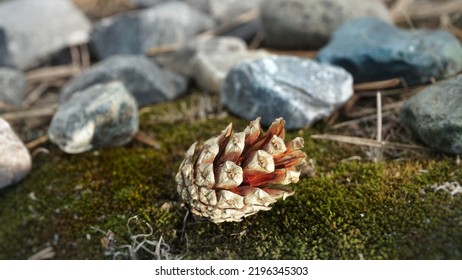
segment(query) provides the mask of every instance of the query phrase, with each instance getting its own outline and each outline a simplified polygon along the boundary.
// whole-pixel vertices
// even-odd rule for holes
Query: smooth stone
[[[60,101],[63,102],[69,99],[75,93],[95,84],[108,82],[114,80],[118,80],[122,82],[128,90],[135,98],[139,107],[174,99],[184,94],[187,90],[188,82],[187,78],[160,67],[146,57],[141,55],[115,55],[91,67],[67,83],[62,89],[60,93]]]
[[[219,22],[225,22],[231,20],[248,11],[252,9],[258,9],[263,0],[248,0],[244,1],[240,0],[183,0],[193,7],[206,13]]]
[[[28,150],[12,129],[10,125],[4,119],[0,118],[0,189],[7,187],[20,181],[29,173],[32,165],[32,161]]]
[[[14,107],[19,107],[24,99],[26,95],[27,91],[27,81],[24,73],[18,70],[10,68],[0,68],[0,101]]]
[[[214,21],[207,15],[190,7],[189,5],[183,2],[165,2],[150,8],[121,14],[106,18],[96,23],[91,33],[91,49],[100,60],[116,54],[144,54],[152,48],[168,45],[177,44],[183,44],[193,36],[200,32],[213,27]]]
[[[271,47],[287,49],[317,49],[323,46],[328,42],[331,35],[340,25],[352,19],[364,16],[375,16],[390,22],[391,20],[388,10],[382,1],[378,0],[344,0],[340,1],[336,0],[267,0],[262,3],[260,17],[262,23],[265,36],[265,44]]]
[[[139,9],[149,8],[159,4],[162,3],[167,2],[172,0],[130,0],[131,5]]]
[[[138,108],[135,100],[125,87],[121,82],[111,82],[106,84],[98,84],[74,94],[71,99],[61,105],[53,117],[48,132],[50,141],[59,146],[60,149],[67,153],[75,154],[103,147],[107,147],[120,146],[128,143],[137,132],[139,124],[138,117]]]
[[[212,37],[212,38],[192,40],[185,44],[182,48],[177,51],[155,56],[154,60],[163,66],[173,71],[187,76],[192,77],[194,73],[193,64],[193,60],[195,56],[202,53],[209,54],[215,53],[220,54],[226,54],[246,51],[247,49],[246,43],[241,39],[233,37]]]
[[[249,121],[261,116],[262,124],[269,126],[277,117],[284,117],[287,129],[296,129],[309,126],[315,121],[329,116],[352,96],[353,92],[351,75],[340,67],[320,64],[313,60],[286,56],[274,56],[266,58],[243,62],[234,66],[229,72],[220,91],[220,102],[233,113]]]
[[[455,74],[462,70],[462,45],[453,35],[445,31],[414,30],[410,31],[398,28],[372,17],[367,17],[348,22],[336,31],[331,42],[318,53],[317,60],[324,63],[329,63],[343,67],[353,75],[355,82],[368,82],[396,78],[400,78],[408,85],[425,83],[435,79],[441,79]]]
[[[235,65],[246,60],[252,60],[259,59],[270,56],[268,52],[261,50],[256,51],[247,51],[224,53],[200,53],[195,56],[192,63],[193,65],[193,77],[197,85],[204,90],[206,90],[214,93],[218,93],[229,70]]]
[[[25,70],[38,66],[49,59],[53,54],[68,46],[87,43],[89,38],[89,32],[91,27],[90,23],[80,10],[76,8],[71,0],[16,0],[0,3],[0,27],[4,29],[7,38],[8,50],[12,58],[12,63],[15,67]]]
[[[402,107],[400,113],[401,122],[412,132],[415,137],[419,139],[428,146],[443,152],[455,154],[462,154],[462,74],[458,76],[439,82],[426,88],[406,101]]]

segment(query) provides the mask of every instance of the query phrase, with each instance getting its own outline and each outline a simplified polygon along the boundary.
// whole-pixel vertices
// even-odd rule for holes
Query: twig
[[[134,139],[142,143],[155,148],[155,149],[160,150],[160,144],[151,137],[140,131],[135,134]]]
[[[173,43],[175,44],[168,44],[155,47],[151,48],[146,51],[146,55],[149,56],[154,56],[165,53],[176,51],[182,48],[183,44],[177,43]]]
[[[47,142],[49,139],[48,135],[43,135],[31,141],[26,144],[26,147],[31,150],[40,145]]]
[[[333,141],[351,144],[376,148],[390,148],[408,150],[408,149],[413,150],[433,151],[432,149],[418,145],[389,142],[385,141],[379,142],[377,140],[357,137],[337,135],[325,134],[318,134],[316,135],[312,135],[311,138],[316,139]]]
[[[27,108],[37,101],[48,88],[49,87],[49,83],[45,81],[46,82],[41,82],[37,87],[30,92],[26,99],[22,102],[22,106],[23,108]]]
[[[28,260],[39,260],[50,259],[54,257],[55,255],[55,253],[53,247],[49,246],[41,250],[35,254],[29,257]]]
[[[451,14],[458,13],[462,12],[462,0],[455,0],[446,3],[442,3],[438,5],[426,5],[428,6],[423,5],[419,6],[419,9],[407,9],[406,13],[402,13],[396,12],[393,18],[395,22],[399,23],[400,22],[406,21],[406,16],[411,20],[431,18],[432,17],[438,17],[442,14]],[[411,4],[412,4],[413,0],[410,0]],[[408,0],[401,0],[404,1],[410,1]]]
[[[396,0],[390,8],[390,15],[394,22],[395,21],[396,22],[398,18],[401,18],[402,16],[403,11],[407,11],[409,6],[415,1],[413,0]]]
[[[216,27],[208,30],[196,36],[199,38],[207,38],[219,35],[227,32],[249,22],[258,18],[259,14],[259,9],[251,9],[241,14],[235,18]]]
[[[285,55],[310,58],[315,58],[317,55],[317,51],[306,51],[290,50],[286,50],[268,49],[264,49],[267,51],[272,54],[279,55]]]
[[[15,120],[30,118],[52,116],[56,111],[59,105],[60,104],[54,104],[47,107],[40,108],[34,109],[30,109],[14,112],[4,113],[6,114],[1,114],[0,117],[8,121]]]
[[[391,88],[400,85],[400,80],[399,78],[395,78],[393,79],[379,81],[363,83],[359,83],[355,84],[354,85],[353,87],[355,91],[362,91],[371,90],[382,89]]]
[[[68,78],[74,75],[79,71],[78,67],[71,65],[62,65],[64,66],[59,66],[45,67],[30,71],[26,73],[26,77],[29,82],[33,82],[57,79],[64,78]]]
[[[377,137],[377,142],[382,143],[382,104],[381,95],[380,91],[377,91]],[[383,152],[382,148],[377,148],[376,153],[376,157],[377,161],[381,161]]]

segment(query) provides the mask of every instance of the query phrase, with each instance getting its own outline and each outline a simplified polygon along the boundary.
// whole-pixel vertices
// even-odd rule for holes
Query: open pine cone
[[[176,176],[178,191],[183,199],[191,205],[191,210],[194,214],[208,218],[216,223],[227,221],[240,221],[245,217],[255,214],[261,210],[271,210],[270,205],[280,198],[284,199],[295,192],[288,184],[298,182],[300,173],[297,169],[305,160],[306,154],[300,150],[303,146],[304,142],[303,138],[298,137],[286,143],[284,142],[285,132],[284,126],[285,122],[281,117],[275,120],[265,134],[260,127],[260,118],[256,118],[243,132],[233,133],[231,124],[219,135],[206,141],[200,149],[195,142],[188,150]]]

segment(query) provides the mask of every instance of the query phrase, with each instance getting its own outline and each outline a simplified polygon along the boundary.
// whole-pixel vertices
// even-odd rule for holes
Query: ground
[[[109,148],[77,155],[67,155],[48,142],[44,146],[50,153],[34,153],[34,168],[25,181],[0,191],[0,259],[48,258],[64,259],[153,258],[218,259],[462,259],[462,194],[434,189],[446,182],[462,182],[462,173],[454,157],[436,154],[385,159],[379,162],[373,162],[364,157],[364,150],[350,145],[313,139],[309,136],[325,131],[325,124],[320,123],[309,129],[289,132],[285,139],[301,136],[305,139],[305,151],[315,164],[315,172],[310,176],[305,176],[295,185],[296,193],[284,201],[278,201],[271,211],[258,213],[239,223],[214,224],[188,213],[188,207],[179,199],[174,178],[184,153],[194,141],[203,141],[220,132],[232,121],[237,130],[244,128],[248,122],[233,116],[217,116],[207,119],[195,118],[191,120],[172,117],[197,99],[190,95],[174,102],[161,104],[141,110],[141,131],[157,142],[152,146],[135,141],[123,147]],[[159,116],[172,115],[159,122]]]

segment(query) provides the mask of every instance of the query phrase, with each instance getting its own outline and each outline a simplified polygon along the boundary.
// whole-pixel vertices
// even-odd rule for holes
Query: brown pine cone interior
[[[284,199],[295,192],[288,184],[298,182],[300,174],[298,167],[305,162],[306,155],[302,150],[304,142],[303,138],[299,137],[284,143],[285,133],[285,122],[281,117],[275,120],[266,133],[262,131],[260,124],[260,117],[249,124],[243,132],[233,132],[231,124],[219,135],[208,140],[199,148],[195,142],[188,150],[176,176],[179,192],[183,200],[190,204],[192,213],[207,218],[216,223],[227,221],[240,221],[245,217],[252,215],[261,210],[271,210],[270,205],[280,198]]]

